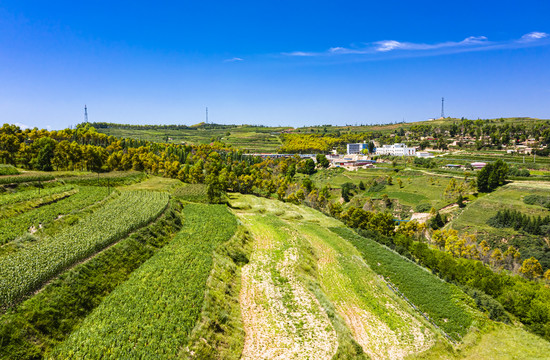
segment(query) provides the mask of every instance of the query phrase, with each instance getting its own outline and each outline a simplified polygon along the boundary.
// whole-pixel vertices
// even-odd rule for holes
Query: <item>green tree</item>
[[[320,167],[327,168],[330,166],[330,163],[326,156],[323,154],[317,154],[316,157],[317,162]]]
[[[541,265],[537,259],[533,257],[529,257],[531,258],[525,260],[519,270],[519,272],[525,276],[530,279],[535,279],[540,277],[543,273],[543,269]]]
[[[52,163],[52,159],[54,158],[54,155],[56,144],[55,140],[54,140],[49,137],[43,137],[38,140],[38,145],[40,149],[38,155],[36,159],[35,164],[36,169],[44,171],[53,171]]]

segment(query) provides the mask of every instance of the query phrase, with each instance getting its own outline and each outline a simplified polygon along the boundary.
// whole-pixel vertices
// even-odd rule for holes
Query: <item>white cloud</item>
[[[447,42],[432,44],[413,43],[394,41],[396,40],[390,40],[375,42],[376,47],[375,50],[381,52],[385,52],[399,49],[404,50],[431,50],[445,48],[457,47],[473,45],[479,45],[488,43],[486,36],[471,36],[459,42]]]
[[[532,32],[522,36],[520,40],[523,41],[533,41],[545,38],[549,36],[549,34],[542,32]]]
[[[384,40],[386,41],[381,41],[374,43],[378,46],[374,50],[382,52],[393,51],[391,50],[407,47],[412,44],[404,44],[400,42],[393,40]]]
[[[305,57],[310,56],[314,56],[318,55],[318,54],[310,52],[295,51],[293,52],[287,53],[283,53],[283,55],[290,56]]]
[[[419,52],[424,51],[428,54],[434,55],[443,53],[472,51],[493,49],[498,48],[515,48],[525,46],[533,46],[537,41],[550,36],[549,34],[542,32],[532,32],[524,35],[519,39],[497,42],[489,41],[486,36],[470,36],[460,41],[449,41],[431,44],[424,43],[402,42],[395,40],[385,40],[367,43],[360,47],[332,47],[325,51],[319,52],[314,52],[296,51],[288,53],[284,53],[281,55],[302,57],[325,56],[362,55],[386,53],[400,51],[410,51]]]
[[[31,127],[27,125],[22,123],[17,122],[13,124],[15,125],[22,129],[23,130],[30,128]]]
[[[224,60],[224,62],[237,62],[244,61],[244,59],[242,58],[236,57],[235,57],[228,59]]]

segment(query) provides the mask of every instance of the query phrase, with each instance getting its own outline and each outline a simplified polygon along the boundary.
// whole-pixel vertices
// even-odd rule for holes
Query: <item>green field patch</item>
[[[373,270],[386,278],[411,302],[421,311],[427,315],[433,323],[442,329],[454,340],[458,341],[468,332],[474,321],[473,308],[475,307],[471,299],[455,286],[442,281],[425,269],[372,240],[358,235],[348,228],[329,228],[334,232],[351,242],[358,250]]]
[[[180,206],[173,201],[166,212],[154,223],[133,233],[128,237],[89,260],[74,267],[46,286],[43,290],[0,317],[0,337],[2,341],[0,348],[0,359],[37,359],[47,355],[54,347],[70,335],[104,298],[118,286],[128,279],[130,274],[162,247],[171,240],[181,226],[181,219],[177,211]]]
[[[28,232],[34,232],[48,227],[54,223],[59,217],[77,212],[100,201],[108,196],[108,189],[91,187],[79,187],[77,193],[69,192],[68,195],[50,204],[31,209],[15,216],[8,218],[0,219],[0,244],[5,244]]]
[[[331,301],[336,307],[340,316],[344,318],[355,339],[363,348],[366,353],[375,358],[400,358],[429,349],[435,342],[436,337],[432,328],[427,322],[406,303],[389,290],[385,282],[365,263],[360,254],[354,246],[336,234],[323,227],[311,225],[298,226],[299,233],[310,241],[317,254],[318,260],[319,281],[323,290]]]
[[[207,186],[204,184],[182,184],[182,186],[177,188],[174,192],[173,195],[177,198],[185,201],[203,203],[207,203],[208,199],[206,191]]]
[[[124,192],[121,196],[110,202],[74,226],[69,227],[52,237],[47,237],[32,245],[14,253],[10,253],[0,258],[0,307],[5,307],[13,304],[38,289],[47,281],[75,263],[92,255],[125,236],[133,230],[145,225],[156,218],[166,208],[169,198],[165,193],[137,192]]]
[[[124,284],[116,288],[67,340],[53,351],[51,358],[76,359],[95,358],[112,359],[135,358],[149,358],[153,359],[175,358],[187,343],[190,334],[201,312],[208,277],[212,267],[214,250],[222,243],[228,241],[235,232],[238,223],[225,206],[217,205],[187,204],[183,210],[184,222],[182,229],[172,241],[134,272]]]

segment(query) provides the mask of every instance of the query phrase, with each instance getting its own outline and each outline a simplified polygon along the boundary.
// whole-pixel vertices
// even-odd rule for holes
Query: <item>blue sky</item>
[[[512,116],[550,117],[550,1],[544,1],[379,1],[173,1],[95,1],[91,2],[57,1],[0,1],[0,121],[54,129],[64,128],[82,122],[84,103],[88,106],[90,121],[144,124],[193,124],[204,120],[206,106],[212,122],[299,126],[317,124],[366,124],[423,120],[440,115],[440,97],[445,96],[446,115],[476,119]]]

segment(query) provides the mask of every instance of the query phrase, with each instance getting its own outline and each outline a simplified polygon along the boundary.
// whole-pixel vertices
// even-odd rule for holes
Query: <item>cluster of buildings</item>
[[[384,145],[375,149],[375,155],[380,155],[403,156],[416,156],[416,147],[409,147],[402,143],[396,143],[392,145]],[[369,147],[366,143],[352,143],[347,145],[347,154],[349,155],[360,154]]]

